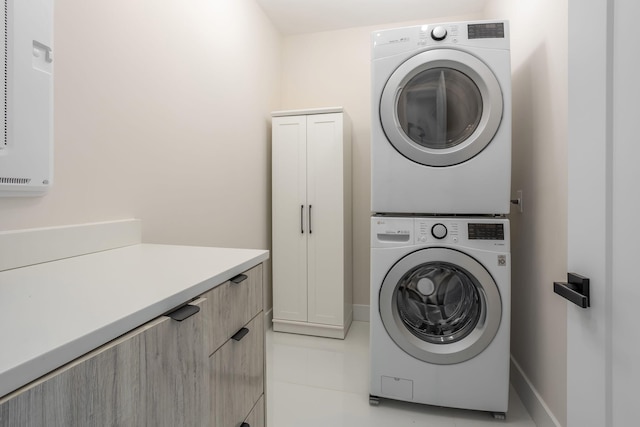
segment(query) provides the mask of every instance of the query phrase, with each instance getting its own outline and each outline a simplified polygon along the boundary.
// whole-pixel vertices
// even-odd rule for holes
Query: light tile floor
[[[346,340],[340,340],[274,332],[269,330],[266,337],[267,381],[267,427],[392,427],[419,426],[442,427],[501,426],[536,427],[514,390],[510,391],[509,410],[506,421],[496,421],[489,413],[428,406],[383,399],[379,406],[370,406],[368,396],[369,354],[369,322],[353,322]]]

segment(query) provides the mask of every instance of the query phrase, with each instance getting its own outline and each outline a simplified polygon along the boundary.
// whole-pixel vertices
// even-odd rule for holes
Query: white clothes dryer
[[[465,214],[508,214],[510,205],[511,155],[511,75],[508,21],[479,21],[417,26],[379,31],[372,33],[372,213]]]
[[[373,216],[371,228],[371,239],[370,400],[373,405],[383,398],[440,406],[489,411],[500,419],[508,409],[510,337],[510,251],[509,220],[501,218],[386,217]]]

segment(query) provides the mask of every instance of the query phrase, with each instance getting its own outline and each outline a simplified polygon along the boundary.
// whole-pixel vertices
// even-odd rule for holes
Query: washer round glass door
[[[380,121],[389,141],[402,155],[415,162],[429,166],[449,166],[465,162],[481,152],[492,140],[501,122],[503,105],[501,88],[495,76],[483,61],[469,54],[453,49],[437,49],[420,53],[406,61],[394,71],[384,87],[380,102]]]
[[[383,324],[392,340],[408,354],[426,362],[436,364],[454,364],[468,360],[479,354],[491,343],[499,328],[502,315],[502,305],[498,287],[488,271],[474,258],[458,250],[443,248],[427,248],[409,254],[396,263],[387,274],[380,289],[379,308]]]

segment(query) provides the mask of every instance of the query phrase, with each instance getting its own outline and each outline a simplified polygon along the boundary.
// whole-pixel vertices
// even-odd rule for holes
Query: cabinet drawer
[[[170,427],[204,425],[208,423],[209,403],[206,397],[210,392],[210,383],[202,379],[208,374],[207,357],[202,328],[205,323],[200,312],[181,322],[162,316],[62,367],[0,400],[0,427],[27,426],[31,427],[142,426]],[[201,307],[205,300],[201,299],[190,304]]]
[[[251,320],[256,314],[262,310],[263,293],[262,280],[262,263],[243,273],[247,278],[237,284],[230,280],[220,285],[203,295],[207,300],[203,308],[211,322],[209,341],[210,341],[209,356],[213,353],[241,328]]]
[[[248,425],[248,427],[265,427],[265,417],[264,400],[264,396],[261,396],[259,400],[256,404],[251,412],[245,421]]]
[[[263,394],[264,386],[264,323],[263,314],[259,313],[246,327],[249,331],[240,340],[230,339],[217,351],[210,358],[210,375],[212,399],[211,404],[211,419],[216,427],[235,427],[241,424],[247,417],[256,403]]]

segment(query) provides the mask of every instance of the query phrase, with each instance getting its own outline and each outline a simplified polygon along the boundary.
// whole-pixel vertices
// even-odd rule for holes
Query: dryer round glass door
[[[502,116],[503,103],[501,88],[495,76],[485,63],[474,56],[457,50],[447,49],[438,49],[420,53],[403,63],[391,76],[384,87],[380,102],[380,119],[387,138],[397,151],[412,161],[429,166],[449,166],[465,162],[479,153],[491,142],[499,127]]]
[[[482,352],[491,342],[497,333],[502,316],[502,303],[497,285],[486,269],[472,257],[460,251],[444,248],[427,248],[409,254],[396,263],[387,274],[380,289],[379,308],[382,321],[389,335],[397,345],[409,354],[423,361],[435,364],[453,364],[469,360]]]

